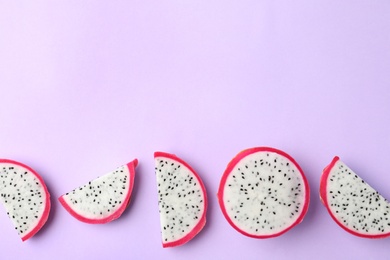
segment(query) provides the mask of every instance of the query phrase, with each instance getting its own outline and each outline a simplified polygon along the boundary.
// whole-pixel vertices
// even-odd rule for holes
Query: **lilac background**
[[[326,259],[335,258],[362,259],[389,258],[390,241],[361,239],[348,234],[334,223],[318,199],[319,178],[322,170],[336,154],[385,196],[390,199],[390,177],[388,167],[390,148],[390,1],[384,1],[237,1],[48,1],[0,1],[0,157],[14,159],[28,164],[43,176],[51,192],[54,203],[48,223],[35,237],[24,243],[20,241],[4,211],[0,210],[1,258],[26,259],[125,259],[169,259],[176,258],[197,259],[268,259]],[[230,159],[243,148],[265,145],[283,149],[298,161],[307,175],[311,188],[311,202],[308,214],[301,224],[281,237],[265,240],[247,238],[235,231],[224,219],[215,196],[221,175]],[[208,224],[196,238],[182,247],[167,249],[161,248],[153,159],[155,149],[175,153],[196,169],[204,180],[209,196]],[[87,181],[135,158],[139,159],[132,204],[120,219],[105,225],[87,225],[72,218],[56,201],[57,197]]]

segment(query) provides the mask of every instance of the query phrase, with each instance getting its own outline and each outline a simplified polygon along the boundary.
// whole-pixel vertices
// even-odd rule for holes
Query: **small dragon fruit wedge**
[[[320,197],[334,221],[345,230],[354,235],[366,238],[382,238],[390,236],[390,203],[374,189],[355,173],[336,156],[329,165],[325,168],[321,177],[320,188]]]
[[[86,184],[75,189],[61,196],[59,200],[65,209],[75,218],[83,222],[91,224],[103,224],[119,218],[129,204],[134,182],[135,168],[139,161],[136,159],[126,165],[124,165],[105,175],[91,181]]]
[[[185,162],[174,155],[157,151],[154,155],[155,159],[155,168],[158,190],[158,201],[160,216],[160,220],[162,236],[162,243],[163,247],[172,247],[181,245],[189,241],[199,233],[205,225],[206,221],[207,200],[206,191],[201,179],[195,171]]]
[[[35,235],[43,226],[46,222],[48,218],[50,210],[50,195],[42,178],[31,168],[21,163],[6,159],[0,159],[0,199],[7,212],[7,214],[12,221],[23,242]]]
[[[286,232],[302,221],[308,209],[309,201],[309,187],[305,176],[299,165],[295,161],[292,157],[282,151],[273,148],[263,147],[257,147],[242,151],[229,163],[222,177],[219,188],[218,194],[218,198],[221,209],[225,217],[232,227],[244,235],[254,238],[269,238],[278,236]]]

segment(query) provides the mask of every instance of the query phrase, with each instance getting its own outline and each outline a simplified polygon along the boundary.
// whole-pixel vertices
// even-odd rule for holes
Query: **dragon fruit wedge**
[[[320,197],[334,221],[345,230],[354,235],[366,238],[382,238],[390,236],[390,203],[375,190],[356,174],[336,156],[329,165],[325,168],[321,177],[320,188]]]
[[[174,155],[161,152],[154,153],[155,161],[155,168],[158,190],[158,201],[160,216],[160,220],[162,236],[162,243],[163,247],[172,247],[181,245],[189,241],[201,231],[206,222],[207,197],[205,188],[198,174],[185,162]]]
[[[46,222],[48,218],[50,210],[50,195],[42,178],[31,168],[21,163],[6,159],[0,159],[0,199],[6,210],[9,217],[12,221],[23,242],[35,235],[43,226]]]
[[[273,148],[263,147],[257,147],[242,151],[229,163],[222,177],[219,188],[218,195],[219,203],[224,216],[233,228],[245,235],[254,238],[269,238],[278,236],[286,232],[302,221],[308,209],[309,201],[309,187],[305,176],[299,165],[295,161],[292,157],[282,151]]]
[[[83,222],[93,224],[103,224],[116,219],[123,213],[129,203],[134,183],[135,169],[138,163],[138,159],[136,159],[126,165],[124,165],[105,175],[91,181],[86,184],[75,189],[61,196],[59,200],[65,209],[75,218]]]

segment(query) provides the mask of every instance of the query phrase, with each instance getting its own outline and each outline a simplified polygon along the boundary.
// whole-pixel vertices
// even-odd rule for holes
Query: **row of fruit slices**
[[[229,163],[222,177],[218,192],[218,200],[223,214],[232,227],[244,235],[255,238],[268,238],[278,236],[286,232],[302,221],[308,209],[310,199],[308,182],[302,170],[295,160],[283,151],[267,147],[257,147],[242,151]],[[158,193],[158,199],[163,247],[172,247],[184,244],[200,232],[206,223],[207,197],[205,187],[199,175],[184,161],[172,154],[156,152],[154,156]],[[374,238],[382,238],[390,235],[389,202],[336,157],[325,169],[321,177],[320,197],[334,221],[348,232],[361,237]],[[50,195],[42,178],[31,168],[21,163],[5,159],[0,159],[0,198],[10,218],[23,241],[27,240],[40,230],[47,220],[50,209]],[[134,182],[135,169],[139,161],[135,160],[62,196],[58,200],[68,212],[77,219],[86,223],[97,224],[106,223],[119,218],[129,204]]]

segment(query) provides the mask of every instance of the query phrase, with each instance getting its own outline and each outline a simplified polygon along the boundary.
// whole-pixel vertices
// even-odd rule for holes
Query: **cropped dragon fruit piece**
[[[384,238],[390,236],[390,203],[364,180],[360,177],[336,156],[329,165],[325,168],[321,177],[320,188],[320,196],[321,200],[327,209],[330,215],[338,225],[348,232],[354,235],[365,238]]]
[[[41,176],[28,166],[16,161],[5,159],[0,159],[0,200],[5,208],[9,217],[13,223],[16,230],[23,241],[27,240],[36,234],[44,225],[48,218],[51,206],[50,201],[50,195],[46,186]]]

